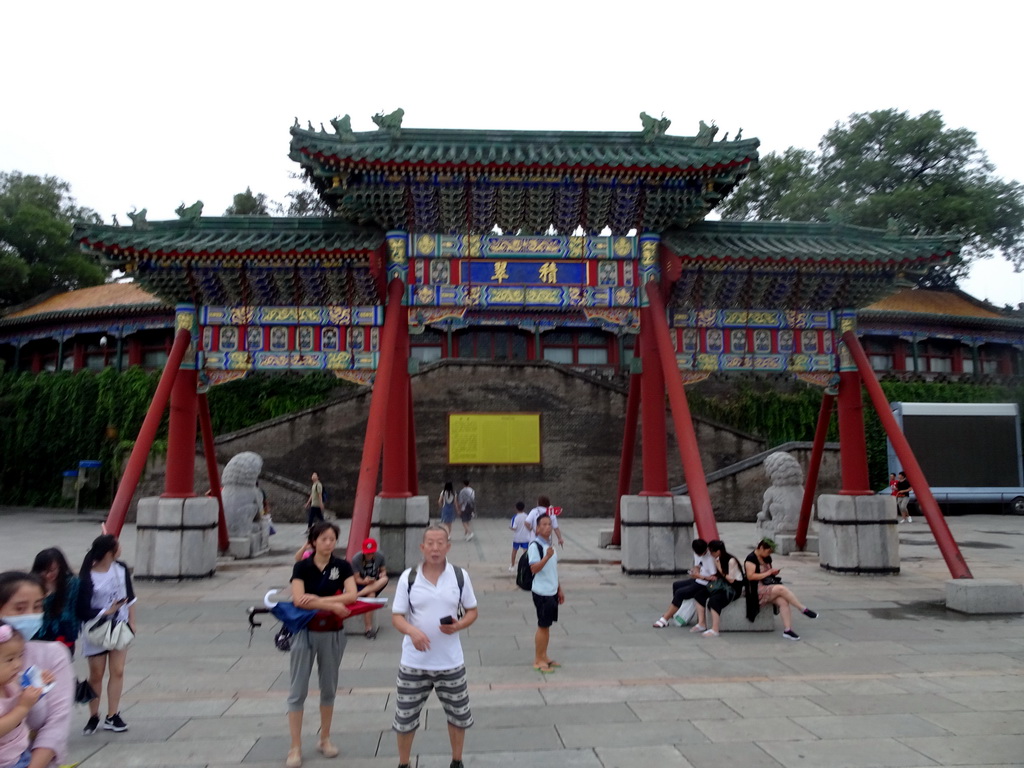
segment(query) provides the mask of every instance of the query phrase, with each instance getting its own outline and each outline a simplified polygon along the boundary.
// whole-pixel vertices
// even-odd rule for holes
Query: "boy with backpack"
[[[560,665],[547,655],[551,625],[558,620],[558,609],[565,599],[558,577],[556,552],[550,541],[552,533],[552,524],[551,517],[545,513],[537,517],[534,531],[535,537],[527,551],[528,560],[533,577],[531,589],[538,620],[538,627],[535,637],[535,650],[534,669],[544,674],[553,672]]]

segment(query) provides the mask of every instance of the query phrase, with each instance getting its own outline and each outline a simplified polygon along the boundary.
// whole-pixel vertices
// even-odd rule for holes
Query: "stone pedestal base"
[[[613,529],[601,529],[598,533],[598,548],[604,549],[610,547],[614,531]]]
[[[796,538],[795,534],[778,534],[773,539],[776,544],[776,553],[784,556],[796,552],[819,553],[819,539],[817,535],[807,534],[805,547],[801,550],[796,543]]]
[[[378,541],[379,551],[385,556],[388,572],[393,581],[398,578],[404,569],[420,562],[422,558],[419,547],[422,540],[423,532],[429,523],[429,500],[427,496],[419,496],[404,498],[382,498],[378,496],[374,502],[370,536]]]
[[[681,496],[662,497],[652,496],[623,496],[621,503],[621,538],[622,570],[629,575],[666,575],[687,574],[693,565],[693,555],[691,545],[693,538],[693,513],[689,497]]]
[[[269,524],[263,516],[260,521],[252,524],[252,533],[248,536],[230,537],[228,554],[237,559],[249,559],[267,554],[270,550],[269,535]]]
[[[137,533],[135,578],[158,580],[211,577],[216,570],[219,507],[216,499],[204,496],[185,498],[147,497],[139,501],[137,512]]]
[[[945,582],[946,605],[948,609],[968,614],[1017,614],[1024,613],[1024,590],[1021,585],[1011,581],[995,579],[956,579]]]
[[[887,575],[898,574],[900,570],[899,547],[895,498],[891,496],[857,496],[821,495],[817,502],[818,513],[819,557],[821,567],[833,572],[866,575]]]

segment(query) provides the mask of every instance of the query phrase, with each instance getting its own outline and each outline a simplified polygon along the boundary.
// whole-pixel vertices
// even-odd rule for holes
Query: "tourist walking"
[[[912,523],[912,518],[909,513],[909,499],[912,488],[910,483],[906,476],[905,472],[901,471],[898,475],[895,487],[895,492],[897,504],[897,510],[900,517],[899,523]]]
[[[313,548],[313,554],[296,562],[292,569],[291,590],[293,604],[299,608],[318,611],[310,623],[292,637],[289,660],[290,684],[287,703],[290,738],[290,747],[286,761],[287,768],[299,768],[302,763],[301,739],[304,703],[307,695],[314,659],[317,663],[320,697],[320,726],[318,749],[326,758],[336,757],[340,752],[330,739],[340,666],[346,643],[342,621],[351,613],[347,607],[356,600],[357,588],[350,563],[333,555],[340,531],[336,525],[320,520],[311,526],[308,538]]]
[[[76,612],[79,587],[79,580],[70,567],[62,551],[56,547],[43,550],[36,555],[31,572],[40,578],[46,594],[43,609],[43,625],[36,637],[32,639],[61,642],[69,648],[73,657],[81,625]]]
[[[447,533],[441,526],[430,526],[424,532],[420,547],[422,560],[420,564],[403,572],[398,582],[392,608],[392,625],[404,635],[398,677],[395,715],[392,727],[396,734],[400,768],[410,768],[412,744],[420,722],[420,713],[433,689],[445,712],[452,756],[450,768],[463,768],[462,760],[465,732],[473,723],[469,702],[467,676],[459,632],[471,626],[478,617],[477,601],[468,572],[446,561],[451,542]]]
[[[49,671],[55,686],[31,706],[25,722],[29,730],[31,761],[30,768],[53,768],[69,761],[67,745],[75,690],[75,681],[68,648],[60,643],[35,640],[28,640],[25,645],[20,663],[22,672],[34,667],[41,671]],[[0,574],[0,620],[10,626],[24,638],[31,638],[37,634],[43,623],[44,590],[37,577],[29,573],[11,571]]]
[[[447,480],[438,498],[440,523],[450,538],[453,525],[457,511],[458,503],[458,499],[454,491],[452,482]]]
[[[458,503],[461,519],[464,529],[465,541],[471,541],[475,535],[472,528],[472,521],[475,515],[476,505],[476,495],[475,490],[471,487],[469,478],[463,480],[464,487],[459,491],[458,498]]]
[[[545,513],[536,518],[535,533],[534,539],[541,547],[528,547],[528,557],[533,575],[532,594],[537,616],[538,628],[535,635],[535,648],[534,669],[546,674],[552,672],[561,665],[549,657],[548,652],[550,628],[558,619],[559,606],[564,603],[564,594],[559,582],[557,566],[557,555],[551,543],[552,527],[552,518]]]
[[[311,476],[311,489],[305,505],[307,509],[307,529],[311,529],[314,523],[324,520],[323,507],[324,509],[324,489],[319,477],[318,473],[314,471]]]
[[[512,547],[510,564],[508,571],[513,574],[516,570],[519,550],[524,550],[528,548],[532,536],[531,532],[526,526],[527,515],[524,502],[520,501],[515,504],[515,512],[511,518],[510,527],[512,531]]]
[[[123,687],[128,648],[110,649],[91,641],[86,631],[98,621],[125,622],[135,634],[135,597],[130,574],[126,565],[117,559],[122,554],[118,538],[110,534],[103,534],[95,539],[80,568],[80,582],[76,613],[86,629],[82,644],[83,654],[88,661],[89,684],[98,696],[89,702],[90,716],[83,730],[84,735],[93,735],[99,726],[99,708],[101,703],[103,677],[107,674],[107,713],[102,725],[103,729],[120,733],[128,730],[128,726],[120,715],[119,706]]]
[[[818,614],[801,603],[790,589],[783,586],[779,577],[780,569],[773,567],[771,555],[775,548],[775,543],[768,539],[762,539],[745,559],[744,565],[747,582],[747,619],[752,622],[755,620],[760,608],[770,604],[776,606],[783,621],[784,629],[783,636],[787,639],[797,641],[801,638],[792,628],[792,615],[791,606],[795,607],[810,619],[816,619]]]

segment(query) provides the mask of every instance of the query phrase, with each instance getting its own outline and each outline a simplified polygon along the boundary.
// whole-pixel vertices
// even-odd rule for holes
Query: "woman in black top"
[[[776,547],[770,539],[763,539],[745,559],[745,568],[747,583],[747,617],[749,621],[754,622],[761,606],[772,604],[777,608],[783,620],[784,630],[783,634],[787,639],[800,640],[800,636],[792,630],[792,615],[790,606],[795,607],[809,618],[816,619],[818,614],[801,603],[790,589],[782,585],[778,577],[780,569],[772,566],[771,554]]]
[[[329,741],[340,666],[346,642],[341,622],[350,612],[347,606],[356,600],[357,588],[350,563],[333,555],[340,530],[332,523],[321,521],[313,524],[309,533],[309,542],[313,548],[313,555],[295,563],[290,582],[294,606],[319,612],[307,627],[296,634],[292,640],[290,654],[290,688],[288,700],[288,716],[291,744],[286,763],[287,768],[297,768],[302,764],[301,741],[303,710],[314,658],[318,666],[321,722],[318,749],[325,757],[337,757],[338,749]]]

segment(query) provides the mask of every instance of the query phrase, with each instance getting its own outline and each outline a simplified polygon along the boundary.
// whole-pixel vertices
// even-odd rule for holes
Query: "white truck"
[[[924,403],[892,402],[891,408],[939,504],[999,504],[1008,512],[1024,515],[1024,472],[1019,409],[1016,403]],[[902,468],[891,444],[887,441],[889,472],[898,473]]]

